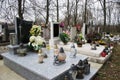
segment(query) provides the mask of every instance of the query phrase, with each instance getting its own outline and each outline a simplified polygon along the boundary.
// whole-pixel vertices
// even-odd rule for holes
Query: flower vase
[[[61,46],[60,51],[58,55],[58,61],[65,61],[66,57],[66,53],[65,55],[64,50]]]
[[[67,45],[67,43],[64,43],[64,45]]]

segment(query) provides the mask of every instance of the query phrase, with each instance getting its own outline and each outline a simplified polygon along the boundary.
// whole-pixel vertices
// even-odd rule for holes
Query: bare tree
[[[104,15],[104,28],[106,25],[106,0],[100,1],[102,0],[99,0],[100,3],[102,7]]]
[[[104,7],[103,9],[104,13],[104,28],[106,25],[106,0],[103,1]]]
[[[47,8],[46,11],[46,24],[48,24],[49,18],[49,12],[50,0],[47,0],[46,3]]]
[[[69,5],[69,0],[67,0],[67,19],[68,27],[70,23],[69,24],[70,20],[70,16]]]
[[[19,18],[23,19],[24,10],[25,6],[25,0],[18,0],[18,12]]]
[[[78,6],[79,0],[76,0],[75,5],[75,10],[74,21],[74,25],[78,24],[77,23],[78,11]]]
[[[86,17],[87,5],[87,0],[85,0],[85,10],[84,19],[84,23],[86,23]]]
[[[55,0],[57,1],[57,22],[59,22],[59,0]]]

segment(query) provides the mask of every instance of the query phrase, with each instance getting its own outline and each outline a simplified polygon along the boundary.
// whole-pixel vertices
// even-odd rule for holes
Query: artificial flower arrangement
[[[28,44],[29,48],[31,48],[36,51],[37,51],[42,47],[44,42],[45,42],[44,37],[43,39],[40,35],[41,31],[41,26],[33,25],[31,29],[30,30],[30,35],[31,35],[29,39],[29,43]]]
[[[33,25],[31,29],[30,30],[30,35],[35,36],[39,36],[41,31],[41,26]]]
[[[82,47],[82,40],[84,39],[82,33],[81,33],[76,36],[75,37],[74,42],[77,43],[78,47]]]
[[[66,31],[64,31],[61,33],[60,33],[59,37],[64,44],[68,44],[66,43],[70,41],[70,33],[67,29]]]
[[[64,22],[62,22],[59,24],[61,28],[64,28]]]

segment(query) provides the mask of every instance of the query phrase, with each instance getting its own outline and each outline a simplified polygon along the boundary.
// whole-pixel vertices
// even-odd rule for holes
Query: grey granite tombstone
[[[34,53],[29,52],[27,56],[23,57],[20,57],[16,55],[12,55],[8,53],[3,54],[4,60],[4,64],[19,74],[24,77],[28,80],[64,80],[64,78],[62,78],[65,74],[70,68],[71,64],[77,64],[80,59],[83,60],[87,59],[89,57],[82,55],[78,54],[77,53],[76,58],[69,58],[70,53],[69,52],[65,53],[67,54],[66,63],[58,66],[54,65],[53,64],[54,60],[54,56],[53,51],[50,51],[49,55],[48,53],[48,58],[44,59],[44,63],[43,64],[39,64],[38,61],[38,55]]]

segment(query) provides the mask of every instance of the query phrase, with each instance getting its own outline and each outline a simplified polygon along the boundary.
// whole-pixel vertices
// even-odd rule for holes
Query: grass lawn
[[[112,55],[108,61],[107,61],[96,75],[94,79],[95,80],[120,80],[120,45],[118,45],[116,44],[113,49]]]

